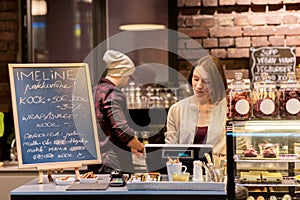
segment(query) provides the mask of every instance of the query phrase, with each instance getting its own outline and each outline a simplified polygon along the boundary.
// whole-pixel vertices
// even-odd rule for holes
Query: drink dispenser
[[[250,84],[245,82],[243,79],[243,73],[238,72],[234,74],[234,79],[230,85],[230,89],[227,97],[228,101],[228,106],[227,115],[228,119],[233,120],[246,120],[250,118],[252,109],[251,108],[251,95]]]
[[[261,80],[254,82],[254,87],[252,92],[253,112],[253,116],[258,119],[274,119],[278,118],[278,107],[276,83],[268,78],[268,73],[263,72],[265,73],[261,73]]]
[[[300,119],[300,100],[299,102],[300,94],[300,84],[296,79],[295,73],[293,72],[288,72],[287,77],[289,78],[285,81],[280,82],[279,98],[279,102],[280,108],[279,112],[280,114],[280,118],[285,119]]]

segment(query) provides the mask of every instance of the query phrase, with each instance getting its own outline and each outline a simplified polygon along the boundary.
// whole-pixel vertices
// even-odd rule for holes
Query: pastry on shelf
[[[257,152],[254,147],[248,147],[243,151],[243,155],[246,157],[257,157]]]
[[[300,143],[296,142],[294,144],[294,151],[297,157],[300,158]]]
[[[294,175],[294,180],[297,180],[295,181],[300,182],[300,175],[296,175],[295,177]]]
[[[272,147],[268,147],[264,149],[263,153],[263,157],[266,158],[276,158],[277,157],[276,153],[277,154],[275,149]]]
[[[292,199],[290,195],[289,194],[285,194],[282,199],[283,200],[291,200]]]
[[[247,197],[247,200],[254,200],[256,199],[252,196]]]
[[[281,183],[283,179],[283,177],[281,173],[277,173],[273,172],[275,173],[269,172],[263,172],[262,174],[261,172],[262,180],[263,182],[268,183]]]
[[[258,172],[241,172],[240,177],[240,182],[253,183],[261,182],[261,174]]]
[[[277,200],[277,197],[275,195],[271,195],[269,199],[270,200]]]
[[[247,187],[249,192],[267,192],[267,187],[263,187],[259,186],[260,187],[256,186],[249,186],[251,187]]]
[[[270,188],[269,186],[269,191],[272,192],[282,192],[280,193],[284,192],[288,193],[289,189],[287,186],[282,187],[284,186],[271,186]]]
[[[237,137],[236,140],[236,152],[237,154],[241,154],[247,147],[246,140],[242,137]]]
[[[280,154],[288,154],[288,145],[283,145],[280,150]]]

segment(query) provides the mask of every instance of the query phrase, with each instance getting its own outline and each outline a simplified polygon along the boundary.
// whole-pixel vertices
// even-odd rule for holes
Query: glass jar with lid
[[[261,74],[261,80],[259,81],[254,82],[254,87],[252,92],[253,114],[254,117],[260,119],[274,119],[278,118],[278,101],[277,94],[276,83],[268,78],[268,73],[264,72],[262,73]]]
[[[252,110],[251,107],[251,95],[250,84],[245,82],[243,78],[243,73],[239,72],[238,72],[234,74],[234,79],[229,86],[229,90],[227,98],[228,107],[227,114],[227,118],[230,120],[246,120],[250,119]]]
[[[279,112],[280,118],[285,119],[299,119],[300,117],[300,83],[296,80],[296,76],[294,72],[288,72],[287,75],[287,80],[280,83],[279,98],[279,103],[280,107],[279,108]]]

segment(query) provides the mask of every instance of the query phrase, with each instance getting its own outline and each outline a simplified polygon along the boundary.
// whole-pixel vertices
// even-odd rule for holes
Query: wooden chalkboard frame
[[[90,80],[88,64],[84,63],[35,63],[33,64],[8,64],[10,81],[11,92],[13,112],[15,129],[15,137],[17,146],[18,156],[19,168],[28,168],[47,169],[80,167],[80,166],[90,164],[101,164],[102,161],[101,158],[100,148],[98,140],[98,136],[96,120],[94,106],[91,83]],[[84,103],[89,109],[83,111],[87,112],[90,121],[86,124],[90,124],[92,127],[89,128],[93,131],[88,136],[93,139],[87,144],[93,145],[91,148],[89,145],[87,152],[92,149],[92,158],[79,160],[74,160],[74,157],[71,161],[67,160],[69,159],[56,161],[46,162],[36,162],[24,163],[22,153],[22,141],[21,137],[19,116],[20,110],[18,110],[17,99],[17,92],[16,87],[18,87],[15,81],[15,74],[14,74],[16,70],[24,70],[28,69],[37,70],[49,70],[45,68],[53,70],[63,70],[65,69],[70,70],[74,69],[74,71],[78,70],[78,73],[73,81],[74,81],[74,85],[82,79],[79,78],[83,78],[84,82],[79,84],[84,84],[83,87],[87,88],[85,92],[87,95]],[[82,126],[77,124],[79,123],[74,122],[74,127],[77,131],[77,126]],[[80,120],[83,120],[83,124],[85,125],[84,119],[78,115]],[[72,99],[74,95],[74,90],[72,90]],[[72,111],[68,111],[73,113],[73,107]],[[71,100],[73,105],[73,99]],[[83,73],[79,73],[80,72],[85,72]]]
[[[260,80],[260,73],[264,71],[266,70],[260,70],[261,72],[259,72],[257,65],[267,68],[265,69],[271,69],[273,68],[278,70],[278,73],[275,69],[275,71],[268,72],[269,74],[269,78],[272,80],[277,82],[277,84],[284,80],[281,80],[282,79],[286,79],[287,72],[291,71],[292,72],[296,72],[296,56],[295,47],[287,46],[271,46],[273,47],[265,46],[267,47],[250,48],[250,75],[251,83],[256,82],[254,81]],[[256,62],[258,58],[264,58],[265,57],[267,62],[265,63],[259,64],[261,63]],[[278,63],[280,57],[284,58],[289,61],[288,62]],[[258,56],[255,54],[263,54],[262,56]],[[283,53],[287,54],[289,55],[283,55]],[[281,79],[280,80],[279,77],[280,76]]]

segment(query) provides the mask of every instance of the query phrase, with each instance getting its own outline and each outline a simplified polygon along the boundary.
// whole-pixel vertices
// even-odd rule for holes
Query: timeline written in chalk
[[[86,65],[80,66],[68,66],[65,64],[54,66],[51,63],[50,66],[39,67],[39,65],[25,67],[11,66],[10,73],[11,83],[13,83],[14,102],[14,108],[17,120],[18,134],[18,141],[22,163],[24,165],[61,162],[68,162],[99,163],[100,158],[97,143],[96,124],[95,126],[92,98],[90,87],[87,86],[88,80]]]

